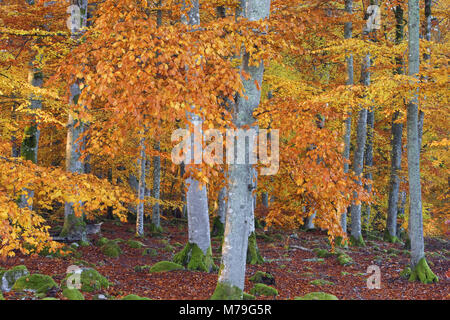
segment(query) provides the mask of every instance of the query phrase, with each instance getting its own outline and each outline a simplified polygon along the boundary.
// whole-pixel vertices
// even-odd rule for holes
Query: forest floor
[[[305,231],[287,232],[279,231],[267,232],[257,229],[259,250],[266,261],[263,265],[248,265],[246,271],[245,291],[249,292],[253,285],[249,278],[258,270],[268,272],[275,277],[275,287],[280,294],[273,299],[290,299],[312,292],[320,291],[333,294],[340,299],[353,300],[376,299],[439,299],[450,300],[450,262],[449,239],[425,239],[425,245],[427,260],[440,281],[436,284],[411,283],[400,276],[400,272],[409,264],[409,252],[400,244],[389,244],[372,235],[372,240],[366,240],[367,247],[342,249],[354,260],[353,264],[346,266],[340,265],[335,255],[320,260],[311,249],[316,248],[329,249],[326,233],[321,231]],[[37,255],[31,256],[18,255],[0,262],[0,266],[7,269],[17,265],[25,265],[31,273],[49,274],[58,284],[65,277],[67,268],[72,265],[93,267],[114,284],[101,292],[85,293],[85,299],[93,299],[96,294],[102,294],[111,298],[118,298],[130,294],[135,294],[153,299],[207,299],[213,294],[217,281],[217,273],[192,272],[184,270],[158,273],[137,272],[133,269],[137,266],[150,265],[163,260],[171,260],[173,254],[181,250],[187,240],[187,227],[184,221],[166,222],[162,235],[135,239],[135,224],[115,221],[107,221],[102,226],[102,236],[111,239],[121,238],[138,240],[145,244],[145,248],[153,248],[158,253],[154,256],[142,255],[143,248],[137,249],[131,248],[124,242],[119,244],[123,252],[118,258],[109,258],[95,245],[98,235],[90,237],[91,245],[77,248],[77,257],[54,258]],[[381,275],[381,289],[367,289],[367,280],[370,274],[365,274],[369,265],[376,265],[380,267]],[[6,300],[13,299],[31,299],[30,294],[11,291],[3,293]],[[220,238],[212,238],[214,262],[220,265]],[[322,279],[332,283],[317,286],[310,283],[314,279]],[[53,293],[57,298],[65,299],[60,291]],[[257,297],[257,299],[270,299],[267,297]]]

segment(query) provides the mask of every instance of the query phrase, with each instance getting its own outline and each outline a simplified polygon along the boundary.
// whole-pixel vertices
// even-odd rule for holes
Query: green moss
[[[219,237],[224,235],[225,225],[220,221],[220,217],[219,216],[215,216],[213,220],[212,230],[211,235],[215,237]]]
[[[0,301],[5,300],[3,296],[1,289],[0,292]]]
[[[252,289],[251,288],[250,293],[256,296],[262,295],[265,296],[274,296],[278,295],[278,291],[274,288],[261,283],[256,283]]]
[[[143,248],[141,247],[145,246],[142,242],[133,240],[131,239],[129,239],[126,243],[129,247],[137,249]]]
[[[264,233],[256,233],[256,238],[258,239],[262,239],[266,242],[271,242],[276,241],[273,238],[268,235],[267,235]]]
[[[255,265],[256,264],[260,264],[264,263],[264,259],[261,255],[256,241],[256,235],[254,231],[249,237],[248,239],[247,260],[247,264]]]
[[[101,247],[103,254],[109,257],[115,258],[119,257],[122,252],[122,251],[116,242],[116,241],[109,240],[108,242]]]
[[[158,252],[153,248],[145,248],[142,253],[143,256],[147,255],[151,257],[154,257],[158,255]]]
[[[324,258],[329,257],[334,255],[334,254],[325,249],[316,248],[312,250],[314,251],[312,252],[316,253],[317,257],[322,258]]]
[[[317,280],[313,280],[309,282],[311,284],[317,286],[330,285],[334,285],[334,283],[323,279],[315,279]]]
[[[161,272],[167,272],[177,270],[182,270],[185,268],[181,265],[170,261],[160,261],[152,266],[149,271],[150,273]]]
[[[218,282],[218,283],[214,292],[210,299],[213,300],[242,300],[243,298],[243,291],[239,288],[230,284],[226,283]]]
[[[152,300],[149,298],[145,297],[141,297],[137,295],[133,294],[130,294],[126,296],[121,299],[122,300]]]
[[[155,236],[156,235],[161,235],[163,232],[163,228],[160,226],[155,225],[154,223],[151,223],[147,225],[147,226],[151,235]]]
[[[315,274],[312,272],[303,272],[305,273],[301,273],[300,276],[303,277],[309,278],[314,277],[315,277]]]
[[[255,296],[247,293],[243,292],[243,300],[255,300],[256,298]]]
[[[18,265],[6,271],[2,271],[3,275],[0,279],[0,286],[1,284],[3,290],[8,291],[10,290],[18,279],[24,276],[29,275],[29,271],[27,270],[26,266],[22,265]]]
[[[84,221],[82,216],[78,217],[73,213],[65,216],[64,220],[64,224],[60,234],[61,237],[66,237],[81,238],[83,241],[86,234],[86,224]]]
[[[87,269],[83,269],[81,273],[80,279],[81,285],[81,292],[92,292],[94,291],[108,288],[110,285],[109,281],[98,272],[94,269],[89,268]],[[67,288],[67,279],[73,274],[69,274],[61,281],[61,286],[63,289]]]
[[[344,253],[339,253],[337,257],[337,261],[338,261],[340,265],[346,266],[351,264],[353,263],[353,259],[348,255]]]
[[[411,269],[411,274],[409,280],[410,282],[417,281],[427,284],[440,281],[436,275],[435,275],[429,267],[425,258],[421,258],[418,263],[412,271]]]
[[[401,240],[396,236],[394,236],[390,235],[389,231],[386,229],[383,236],[383,240],[390,243],[401,243]]]
[[[135,272],[149,272],[147,271],[151,269],[151,266],[148,265],[145,265],[141,266],[135,266],[134,269]]]
[[[358,239],[357,239],[352,236],[350,236],[350,243],[352,246],[365,247],[365,243],[363,238],[361,234]]]
[[[312,292],[300,297],[295,297],[294,300],[337,300],[339,299],[335,296],[334,295],[322,292]]]
[[[40,299],[42,300],[60,300],[60,299],[52,297],[46,297],[44,298]]]
[[[197,245],[192,243],[188,243],[183,249],[174,256],[173,261],[174,262],[181,265],[185,267],[189,270],[196,271],[210,272],[217,269],[213,261],[211,247],[207,251],[206,256],[203,252]]]
[[[62,293],[64,297],[65,297],[69,300],[85,300],[84,296],[83,295],[79,290],[75,289],[73,289],[65,288]]]
[[[257,283],[273,284],[275,280],[274,279],[273,275],[270,274],[270,273],[259,271],[257,271],[253,276],[248,279],[251,281]]]
[[[56,282],[48,275],[36,274],[28,275],[19,278],[15,283],[12,289],[18,291],[32,290],[37,293],[41,293],[45,294],[52,288],[57,286]]]
[[[411,276],[411,269],[410,267],[406,267],[405,269],[400,272],[400,277],[407,279]]]
[[[82,240],[82,241],[79,242],[79,244],[81,247],[85,247],[90,246],[90,243],[87,241]]]
[[[110,240],[104,237],[102,237],[98,239],[97,244],[98,246],[102,246],[106,244],[109,240],[110,242]]]

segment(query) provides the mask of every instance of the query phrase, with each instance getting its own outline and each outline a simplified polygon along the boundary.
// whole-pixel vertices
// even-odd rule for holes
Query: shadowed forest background
[[[448,69],[449,65],[449,0],[364,0],[360,1],[290,0],[106,0],[94,2],[87,0],[0,0],[0,300],[59,299],[288,299],[311,300],[360,299],[448,299],[450,210]],[[192,130],[200,122],[203,132],[216,128],[225,135],[225,130],[267,129],[268,157],[279,164],[275,175],[263,175],[268,162],[209,164],[202,162],[173,163],[174,133],[178,128]],[[381,281],[369,282],[374,265],[380,271]],[[203,138],[203,149],[212,146],[218,138]],[[189,144],[189,152],[199,145]]]

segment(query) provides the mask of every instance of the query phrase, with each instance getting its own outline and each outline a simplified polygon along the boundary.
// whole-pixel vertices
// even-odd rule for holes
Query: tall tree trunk
[[[152,196],[159,201],[160,197],[161,165],[161,160],[159,155],[153,157],[153,189]],[[152,217],[152,221],[153,227],[157,230],[161,231],[160,216],[160,206],[158,202],[153,205]],[[160,151],[160,144],[159,141],[155,147],[155,151]]]
[[[345,120],[344,148],[344,160],[350,160],[350,153],[351,131],[351,125],[352,121],[351,112],[348,112],[347,117]],[[346,58],[347,78],[346,84],[350,86],[354,84],[353,55],[349,54]],[[344,39],[352,39],[352,22],[346,22],[344,26]],[[347,233],[347,211],[349,211],[348,207],[346,211],[342,213],[341,218],[341,227],[344,233]],[[352,14],[353,0],[345,0],[345,12]],[[344,173],[348,173],[349,169],[349,165],[346,161],[344,164]]]
[[[66,170],[73,173],[84,173],[84,165],[81,159],[81,151],[83,147],[83,141],[79,138],[84,134],[85,126],[81,119],[77,119],[76,115],[69,109],[68,129],[66,147]],[[83,215],[76,215],[74,208],[74,204],[66,201],[65,206],[64,224],[60,235],[69,239],[80,240],[86,240],[86,226],[83,220]],[[88,0],[71,0],[71,5],[77,5],[83,15],[78,17],[72,9],[71,16],[71,21],[76,22],[71,27],[71,38],[77,41],[80,37],[82,32],[80,27],[85,26],[87,22]],[[81,89],[77,81],[70,86],[70,105],[77,105],[81,93]],[[82,208],[82,202],[78,205]],[[75,20],[80,19],[80,21]]]
[[[248,241],[247,257],[246,259],[247,263],[252,265],[264,263],[264,259],[261,255],[257,243],[256,239],[255,226],[256,228],[255,214],[254,216],[256,205],[256,193],[252,197],[251,216],[249,220]],[[252,189],[256,191],[257,185],[257,172],[255,168],[252,168]]]
[[[408,169],[409,183],[410,205],[409,227],[411,246],[411,274],[410,281],[418,280],[424,283],[438,282],[438,278],[431,270],[426,261],[424,250],[422,207],[420,173],[420,154],[418,122],[418,95],[416,91],[415,95],[409,103],[407,113],[407,147]],[[408,5],[408,30],[409,32],[408,45],[409,52],[408,75],[416,77],[418,76],[420,64],[419,37],[420,32],[419,7],[419,0],[409,0]]]
[[[400,111],[396,111],[393,116],[392,121],[391,161],[391,168],[389,192],[388,207],[386,226],[384,237],[386,241],[394,243],[399,241],[397,233],[397,216],[399,209],[398,205],[399,199],[399,195],[400,181],[399,172],[401,169],[402,143],[403,123],[396,123],[400,115]],[[395,8],[396,26],[396,44],[402,43],[404,35],[403,13],[403,9],[400,5]],[[399,74],[403,74],[403,62],[401,58],[397,58],[398,66],[395,73]]]
[[[24,135],[20,149],[20,155],[22,159],[31,161],[36,164],[38,156],[38,150],[40,131],[37,124],[34,118],[31,123],[25,128]],[[29,74],[30,84],[34,87],[41,88],[43,84],[43,76],[42,71],[38,68],[32,66],[33,62],[30,62],[30,69]],[[32,202],[34,194],[33,190],[26,189],[25,191],[26,193],[21,196],[19,206],[23,208],[27,207],[32,211]],[[39,96],[37,98],[33,93],[30,98],[30,110],[42,109],[42,101]]]
[[[229,164],[228,179],[228,193],[227,212],[225,234],[222,249],[222,262],[217,286],[211,299],[242,299],[243,295],[246,261],[248,245],[248,234],[250,225],[253,201],[252,188],[253,169],[251,164],[235,164]],[[249,66],[250,54],[244,49],[241,69],[251,76],[248,80],[242,79],[243,85],[248,99],[238,96],[233,114],[233,122],[237,129],[254,124],[253,111],[259,105],[261,96],[261,89],[264,68],[262,60],[258,66]],[[270,0],[242,0],[239,9],[243,17],[255,21],[268,18],[270,13]],[[245,152],[245,150],[238,150],[238,152]]]
[[[207,190],[206,185],[202,184],[194,178],[187,178],[186,183],[188,188],[186,196],[189,236],[188,243],[182,251],[176,254],[173,259],[175,263],[179,263],[185,266],[190,270],[197,270],[207,272],[211,272],[215,267],[212,257],[210,234],[209,214],[208,205]],[[192,26],[197,26],[200,24],[199,1],[195,0],[191,2],[191,7],[188,13],[187,23]],[[202,121],[201,117],[193,113],[187,113],[187,117],[189,121],[190,126],[195,127],[199,126],[201,132]],[[202,150],[202,139],[194,139],[189,146],[193,152],[187,154],[193,154],[196,150]]]
[[[367,133],[367,114],[368,112],[366,108],[362,108],[359,112],[358,124],[357,125],[356,149],[354,154],[353,167],[353,171],[357,178],[357,183],[361,185],[361,175],[363,171],[364,155]],[[361,228],[361,204],[353,203],[351,207],[351,243],[354,245],[365,245],[362,237]],[[368,53],[364,58],[361,74],[361,83],[367,87],[370,83],[370,73],[368,69],[370,68],[370,56]],[[353,196],[357,196],[356,192]]]
[[[367,179],[372,180],[373,176],[372,175],[371,169],[373,165],[373,146],[374,124],[374,112],[373,107],[368,111],[367,116],[367,134],[365,151],[364,156],[364,167],[366,172],[364,176]],[[364,221],[364,225],[367,232],[370,224],[371,207],[371,203],[366,203],[365,206]],[[372,190],[372,185],[369,183],[363,187],[370,193]]]
[[[139,146],[140,148],[140,154],[138,162],[139,177],[138,192],[138,201],[136,213],[136,235],[141,237],[144,236],[144,229],[145,205],[146,177],[146,164],[147,162],[146,157],[145,136],[141,137]]]

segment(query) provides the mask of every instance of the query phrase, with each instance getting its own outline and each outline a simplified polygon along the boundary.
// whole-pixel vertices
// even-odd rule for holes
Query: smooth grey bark
[[[180,177],[182,182],[181,183],[180,189],[181,193],[181,200],[183,204],[183,206],[181,212],[181,217],[184,218],[185,218],[187,214],[186,197],[185,184],[183,178],[183,177],[185,173],[185,165],[183,161],[180,165]]]
[[[307,217],[306,216],[305,228],[306,230],[310,230],[315,229],[314,220],[316,216],[316,211],[314,211],[314,213]]]
[[[351,112],[349,112],[345,121],[344,147],[344,160],[350,160],[351,129],[352,119]],[[346,84],[350,86],[354,84],[353,55],[349,54],[346,58],[346,65],[347,77]],[[346,22],[344,26],[344,39],[352,39],[352,22]],[[341,227],[344,233],[347,233],[347,213],[346,211],[341,214]],[[352,14],[353,10],[353,0],[345,0],[345,12]],[[349,169],[349,163],[345,162],[344,165],[344,173],[348,173]]]
[[[388,206],[385,235],[385,239],[392,242],[395,242],[397,238],[397,216],[399,209],[398,203],[399,201],[399,196],[400,180],[399,173],[401,169],[402,145],[403,123],[396,123],[400,115],[400,111],[396,111],[393,116],[392,121],[391,159],[391,168],[389,190]],[[404,37],[403,10],[401,6],[397,6],[395,9],[396,25],[396,45],[402,42]],[[397,61],[399,65],[395,72],[398,74],[403,74],[403,62],[401,58],[398,58]]]
[[[40,131],[36,122],[34,118],[31,124],[25,128],[24,135],[21,145],[20,150],[20,156],[25,160],[29,160],[36,164],[37,164],[39,143]],[[42,71],[38,68],[33,67],[31,61],[29,74],[30,84],[34,87],[41,88],[43,84],[43,76]],[[34,195],[34,191],[26,188],[26,194],[22,194],[20,200],[19,207],[23,208],[27,207],[32,211],[32,201],[30,201]],[[33,93],[30,98],[30,110],[42,109],[42,102],[41,98],[36,96]]]
[[[146,162],[147,164],[146,155],[145,138],[141,137],[139,146],[140,148],[140,153],[138,161],[139,176],[138,193],[138,202],[136,212],[136,234],[141,237],[144,236],[144,216],[145,202],[144,202],[146,190]]]
[[[374,112],[373,107],[367,112],[367,134],[365,151],[364,156],[364,167],[366,172],[364,176],[367,180],[368,179],[372,180],[372,174],[371,169],[373,165],[373,145],[374,123]],[[365,203],[364,223],[367,228],[370,222],[371,208],[371,203]],[[372,185],[369,183],[363,187],[370,193],[372,190]]]
[[[242,294],[244,287],[245,272],[248,242],[248,232],[250,227],[253,202],[252,191],[253,187],[252,176],[252,164],[230,164],[228,174],[228,195],[226,225],[222,253],[222,264],[217,287],[214,296],[219,297],[221,291],[228,287],[229,294],[223,293],[222,299],[242,299]],[[250,75],[250,80],[241,79],[248,100],[238,95],[235,107],[233,111],[233,122],[238,128],[254,125],[253,110],[259,105],[261,96],[261,89],[264,68],[262,60],[257,66],[249,66],[250,54],[244,48],[241,69]],[[239,14],[251,21],[256,21],[268,18],[270,13],[270,0],[259,1],[255,0],[241,0]],[[237,148],[237,152],[245,152],[247,160],[248,151]]]
[[[207,255],[211,247],[208,203],[207,190],[206,185],[202,184],[198,181],[192,178],[186,178],[187,191],[186,196],[188,222],[189,244],[196,244],[202,251],[205,256]],[[191,3],[192,6],[189,11],[186,23],[192,26],[198,26],[200,22],[199,3],[198,0]],[[187,117],[191,126],[201,126],[202,118],[194,113],[188,113]],[[197,148],[202,151],[202,146],[197,144],[201,144],[201,141],[193,141],[189,146],[193,151]],[[195,152],[190,152],[188,153],[192,154]]]
[[[153,157],[153,190],[152,194],[154,198],[159,200],[160,198],[160,192],[161,170],[161,160],[159,155]],[[153,206],[152,217],[152,222],[155,227],[159,228],[160,226],[160,207],[159,203],[155,203]],[[160,144],[159,141],[155,147],[155,150],[160,151]]]
[[[420,153],[418,123],[418,98],[416,93],[413,99],[409,102],[407,114],[407,147],[408,169],[409,185],[410,205],[409,226],[411,245],[411,264],[413,268],[417,266],[420,260],[425,257],[424,250],[422,211],[421,186],[420,179]],[[408,28],[409,32],[408,49],[408,75],[417,77],[419,72],[420,59],[419,44],[420,23],[419,16],[419,0],[409,0],[408,11]]]
[[[356,149],[354,153],[353,167],[353,171],[357,178],[357,183],[361,185],[361,179],[360,177],[363,171],[364,159],[364,152],[366,143],[367,131],[367,114],[368,112],[366,108],[362,108],[359,112],[356,141]],[[363,244],[361,229],[361,204],[352,203],[351,208],[351,235],[355,244]],[[368,53],[364,58],[364,59],[361,71],[361,83],[366,86],[370,85],[370,73],[368,70],[370,67],[370,56]],[[356,191],[353,195],[357,196]]]
[[[85,130],[85,124],[79,119],[77,119],[75,114],[71,111],[69,113],[66,147],[66,170],[73,173],[84,173],[84,164],[81,160],[81,155],[83,147],[83,142],[81,138]],[[60,235],[70,239],[86,239],[86,228],[83,220],[83,216],[77,217],[74,210],[74,204],[70,202],[65,202],[64,225]],[[86,26],[87,22],[88,4],[88,0],[71,0],[71,4],[77,5],[80,9],[81,14],[79,27]],[[81,90],[78,82],[74,82],[70,87],[70,103],[73,105],[77,105],[81,94]],[[71,28],[71,38],[77,41],[82,34],[83,30],[79,29],[74,23]],[[75,12],[71,11],[71,19],[73,22],[76,16],[74,16]]]
[[[218,199],[218,210],[217,215],[218,213],[219,221],[224,225],[225,225],[226,219],[226,199],[227,191],[226,187],[222,187],[219,192]]]

